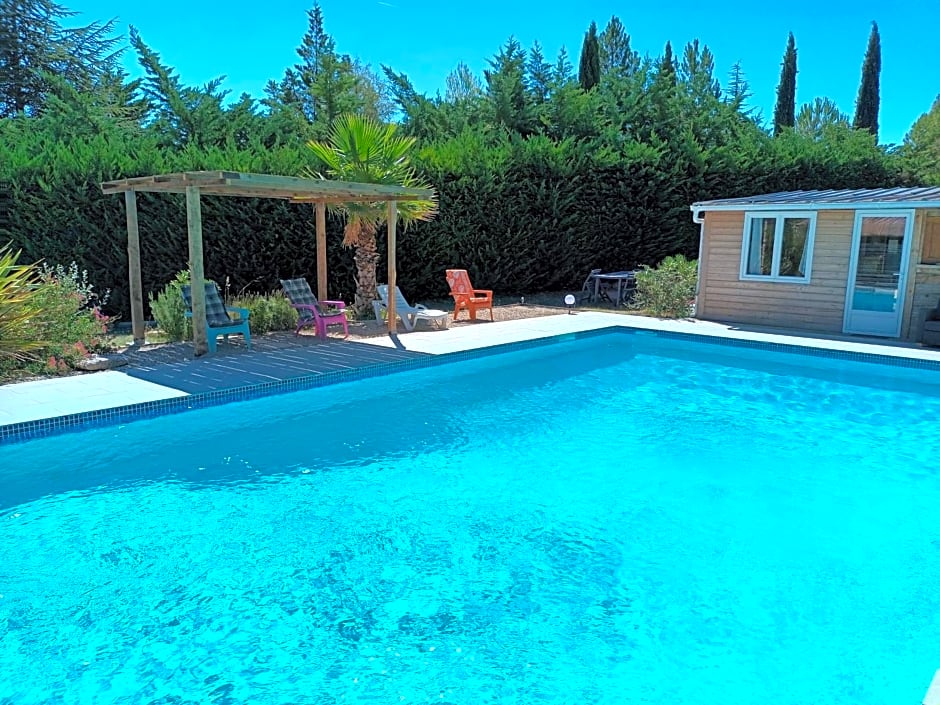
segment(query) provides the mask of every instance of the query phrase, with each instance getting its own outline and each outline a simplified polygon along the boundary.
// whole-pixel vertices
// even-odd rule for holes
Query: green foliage
[[[928,112],[920,116],[915,122],[905,139],[901,151],[907,167],[918,181],[932,185],[940,185],[940,95],[938,95]]]
[[[168,341],[175,342],[192,339],[192,323],[185,315],[187,310],[182,294],[182,287],[189,284],[190,279],[188,270],[178,272],[175,276],[155,298],[151,292],[149,299],[150,308],[154,319]]]
[[[878,116],[880,104],[880,81],[881,59],[880,37],[876,21],[872,23],[872,27],[862,68],[862,74],[853,124],[854,128],[867,130],[878,139]]]
[[[511,38],[489,62],[483,84],[463,65],[450,75],[445,96],[420,94],[406,76],[385,66],[380,78],[354,57],[338,53],[318,5],[313,5],[297,64],[268,86],[260,104],[245,96],[232,101],[219,80],[200,87],[187,86],[134,34],[145,76],[135,83],[112,66],[92,81],[45,74],[43,110],[0,119],[0,185],[0,243],[11,239],[27,261],[76,262],[96,282],[113,290],[109,311],[127,317],[126,225],[123,200],[100,193],[100,181],[205,168],[290,175],[309,168],[334,178],[395,183],[396,171],[376,169],[374,160],[347,159],[355,150],[343,147],[340,161],[312,164],[306,142],[330,137],[335,111],[349,104],[366,116],[387,115],[381,103],[391,95],[402,119],[393,136],[413,138],[406,151],[414,155],[411,185],[433,185],[440,202],[440,216],[399,232],[398,279],[410,298],[446,296],[443,270],[465,266],[478,284],[507,294],[571,288],[592,268],[627,269],[674,254],[695,255],[697,238],[687,205],[697,200],[795,189],[900,186],[915,180],[940,183],[936,107],[917,123],[899,153],[880,147],[866,130],[852,130],[813,107],[800,128],[772,137],[745,103],[750,93],[739,66],[722,96],[714,74],[715,58],[704,44],[693,40],[675,57],[668,42],[662,58],[638,57],[621,22],[614,17],[598,38],[601,77],[592,90],[582,91],[564,47],[550,66],[538,44],[527,50]],[[207,198],[202,199],[206,273],[239,292],[271,292],[281,278],[312,277],[316,270],[312,207],[265,199]],[[185,203],[180,195],[138,194],[144,291],[161,291],[187,263]],[[330,297],[351,300],[362,267],[384,271],[383,231],[371,234],[371,249],[351,257],[340,245],[348,212],[329,213],[327,227]],[[377,215],[358,220],[378,228],[385,214],[381,204],[368,204]],[[181,307],[178,293],[166,299]]]
[[[484,71],[491,114],[491,123],[510,131],[525,135],[531,133],[534,127],[531,111],[531,105],[525,83],[525,74],[526,56],[519,43],[514,37],[510,37],[497,55],[489,61],[490,69]]]
[[[249,309],[249,323],[252,335],[261,335],[274,331],[292,330],[297,326],[298,315],[296,310],[292,308],[288,299],[281,292],[273,292],[269,294],[251,294],[234,297],[230,305]]]
[[[85,351],[100,351],[106,349],[105,336],[109,320],[100,313],[101,307],[107,304],[108,292],[98,295],[89,281],[89,274],[73,262],[67,266],[42,264],[40,282],[34,293],[34,301],[41,311],[36,321],[35,335],[45,343],[44,352],[71,362],[84,356]]]
[[[778,136],[788,127],[793,127],[795,123],[797,56],[794,36],[790,31],[781,67],[780,80],[778,84],[774,116],[774,126],[773,130],[774,136]]]
[[[637,288],[634,305],[652,315],[672,318],[689,316],[692,312],[697,282],[697,262],[680,255],[667,257],[654,269],[647,266],[642,267],[636,274],[636,284]]]
[[[30,328],[31,323],[41,312],[37,301],[36,289],[39,283],[39,271],[35,264],[19,264],[20,252],[13,252],[8,244],[0,248],[0,359],[1,363],[10,364],[11,360],[22,359],[28,352],[42,346]]]
[[[825,137],[829,128],[836,126],[849,127],[848,118],[839,110],[837,105],[830,99],[817,97],[812,104],[803,104],[796,119],[795,130],[800,133],[818,140]]]
[[[120,51],[115,48],[120,40],[112,35],[116,24],[114,20],[104,23],[95,22],[81,27],[65,27],[64,22],[78,14],[51,0],[0,0],[0,118],[21,114],[36,115],[43,110],[50,87],[50,76],[56,76],[66,81],[78,91],[89,91],[96,87],[103,75],[115,68]]]
[[[66,374],[90,352],[99,352],[107,349],[106,336],[109,319],[100,313],[99,305],[107,303],[107,294],[99,296],[88,281],[88,273],[72,263],[67,267],[45,265],[34,267],[30,275],[28,306],[31,310],[30,317],[14,328],[14,337],[20,341],[20,354],[0,359],[0,379],[10,379],[23,374]]]
[[[600,63],[600,54],[596,23],[592,22],[584,38],[579,66],[579,83],[583,91],[588,91],[597,86],[600,81],[601,68]]]
[[[631,39],[620,19],[614,15],[604,30],[598,38],[598,44],[601,75],[625,77],[635,73],[642,67],[639,55],[631,46]]]

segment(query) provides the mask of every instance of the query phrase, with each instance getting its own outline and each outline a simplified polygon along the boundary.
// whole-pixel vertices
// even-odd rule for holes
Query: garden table
[[[600,292],[600,285],[601,281],[609,282],[611,283],[616,282],[617,288],[616,300],[611,302],[617,305],[623,305],[627,303],[625,297],[630,293],[635,290],[635,271],[632,270],[628,271],[623,271],[593,275],[594,281],[594,293],[591,300],[596,303],[602,298],[611,301],[605,292]]]

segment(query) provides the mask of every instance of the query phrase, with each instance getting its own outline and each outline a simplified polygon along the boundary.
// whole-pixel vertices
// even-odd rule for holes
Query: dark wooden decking
[[[177,345],[149,350],[129,352],[130,364],[120,370],[130,376],[193,394],[286,380],[340,370],[352,369],[427,356],[423,353],[332,338],[322,342],[314,336],[277,333],[252,339],[252,350],[246,349],[240,338],[233,338],[231,344],[219,340],[218,352],[194,359],[192,345]]]

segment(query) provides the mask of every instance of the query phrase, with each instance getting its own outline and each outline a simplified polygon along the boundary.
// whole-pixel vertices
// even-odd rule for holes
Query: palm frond
[[[18,264],[21,251],[13,252],[10,243],[0,248],[0,356],[19,358],[24,357],[29,351],[43,347],[44,343],[37,339],[31,325],[41,314],[39,307],[33,303],[36,289],[39,284],[38,272],[35,264],[23,265]]]
[[[306,143],[319,163],[317,167],[310,167],[304,171],[306,177],[412,188],[430,189],[429,185],[418,177],[410,163],[409,154],[416,142],[414,138],[398,134],[396,125],[385,125],[371,118],[350,114],[337,118],[332,128],[328,140],[324,142],[312,141]],[[384,202],[369,203],[348,203],[331,207],[331,211],[344,216],[351,227],[347,227],[346,244],[354,245],[363,228],[374,229],[385,221],[387,211]],[[399,215],[405,227],[414,222],[431,220],[437,213],[436,193],[431,199],[420,201],[403,201],[398,204]]]

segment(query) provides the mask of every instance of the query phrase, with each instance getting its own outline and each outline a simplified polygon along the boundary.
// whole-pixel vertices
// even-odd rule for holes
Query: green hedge
[[[697,255],[698,230],[687,207],[696,200],[795,189],[893,186],[902,183],[892,159],[874,146],[869,135],[847,133],[823,143],[790,134],[705,152],[690,144],[652,146],[629,142],[614,150],[570,141],[555,143],[545,138],[462,138],[423,149],[416,161],[440,194],[439,217],[401,233],[398,255],[399,283],[410,300],[445,296],[444,270],[453,266],[469,269],[474,285],[510,294],[577,288],[590,268],[619,269],[656,264],[670,254]],[[11,240],[24,251],[24,261],[43,259],[54,264],[76,261],[99,290],[111,289],[109,312],[127,318],[128,303],[124,198],[101,194],[102,180],[194,169],[225,169],[280,174],[299,174],[308,157],[301,148],[254,152],[232,150],[160,150],[145,135],[118,133],[58,140],[20,120],[0,120],[0,180],[10,186],[9,213],[0,222],[0,242]],[[203,199],[206,274],[235,292],[267,292],[278,288],[278,279],[304,275],[315,283],[314,207],[266,199],[207,197]],[[138,194],[144,292],[159,292],[187,263],[186,213],[182,195]],[[352,253],[341,247],[342,223],[331,216],[328,220],[329,296],[350,300],[354,289]]]

